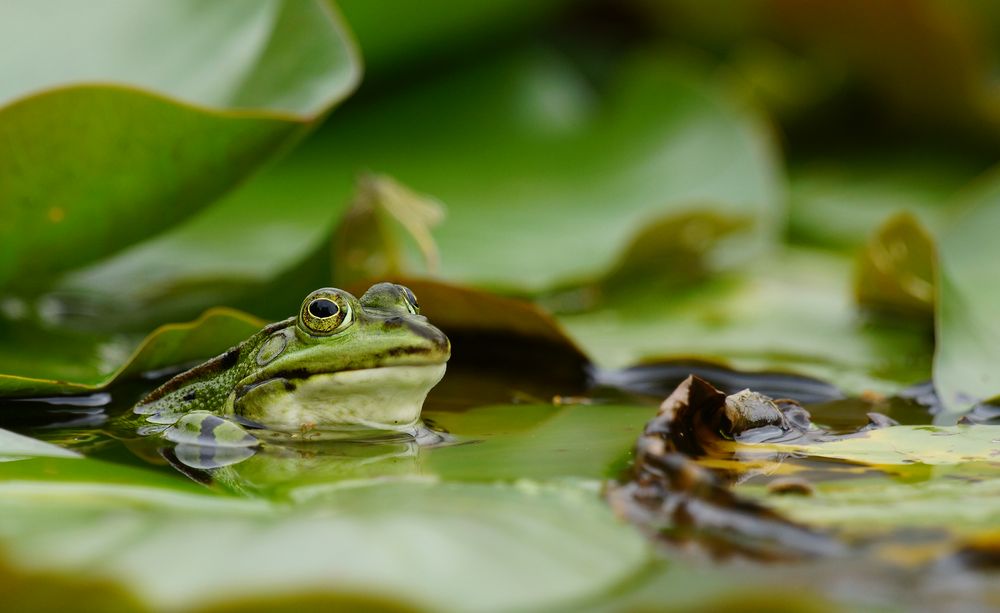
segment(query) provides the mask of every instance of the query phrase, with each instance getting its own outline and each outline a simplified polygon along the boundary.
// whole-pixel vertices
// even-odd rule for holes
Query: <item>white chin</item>
[[[295,380],[295,389],[268,400],[264,425],[271,429],[285,431],[377,429],[403,430],[413,426],[418,420],[427,394],[445,375],[446,363],[415,366],[393,366],[315,375],[303,380]]]

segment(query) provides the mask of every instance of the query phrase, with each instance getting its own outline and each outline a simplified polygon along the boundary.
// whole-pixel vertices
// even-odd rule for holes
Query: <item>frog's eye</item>
[[[412,314],[420,314],[420,308],[415,295],[408,287],[400,285],[396,285],[402,292],[405,298],[407,308]]]
[[[344,329],[352,323],[353,317],[350,304],[335,294],[321,294],[308,297],[303,304],[300,314],[300,323],[310,334],[322,336],[329,335]]]

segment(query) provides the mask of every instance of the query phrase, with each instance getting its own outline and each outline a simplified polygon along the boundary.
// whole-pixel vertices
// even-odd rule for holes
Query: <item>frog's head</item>
[[[296,317],[266,328],[246,359],[253,359],[249,374],[240,381],[233,393],[232,411],[237,416],[279,430],[375,428],[405,428],[417,421],[427,393],[443,377],[450,354],[450,340],[421,314],[415,295],[406,287],[390,283],[380,283],[371,287],[360,299],[341,289],[322,288],[306,296]]]

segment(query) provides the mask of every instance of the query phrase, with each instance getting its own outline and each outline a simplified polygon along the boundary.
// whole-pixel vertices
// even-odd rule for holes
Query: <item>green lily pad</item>
[[[192,322],[162,325],[144,339],[86,336],[47,333],[31,328],[18,328],[9,332],[0,356],[0,396],[31,396],[87,393],[102,389],[120,379],[145,372],[188,363],[215,355],[240,342],[261,328],[265,323],[253,317],[230,309],[211,309]]]
[[[141,600],[160,609],[224,604],[229,601],[287,593],[374,595],[435,610],[493,611],[550,606],[594,597],[625,581],[648,561],[648,549],[639,536],[615,520],[593,491],[528,484],[498,485],[403,483],[341,489],[326,497],[291,506],[259,500],[225,498],[154,485],[137,471],[132,482],[109,483],[101,476],[107,464],[89,460],[37,460],[0,464],[0,545],[10,566],[124,584]],[[68,479],[64,471],[89,472],[92,480]],[[6,472],[9,464],[23,467],[17,477]],[[22,477],[25,466],[34,470],[33,477]]]
[[[828,442],[810,443],[761,443],[748,447],[783,453],[793,453],[874,465],[912,464],[949,465],[973,462],[996,462],[1000,467],[1000,426],[897,426],[877,429]]]
[[[109,1],[90,3],[85,10],[73,2],[59,2],[45,9],[36,3],[13,3],[0,10],[0,55],[19,59],[4,63],[0,73],[0,213],[6,222],[0,229],[0,283],[38,289],[57,272],[88,263],[172,226],[228,190],[352,90],[359,77],[358,62],[341,24],[324,3],[319,2],[253,2],[239,5],[205,5],[194,1],[130,3],[128,7]]]
[[[1000,286],[997,282],[996,263],[1000,257],[1000,245],[994,237],[996,228],[1000,227],[1000,171],[995,170],[969,191],[960,202],[964,210],[940,238],[940,268],[936,320],[938,340],[934,363],[935,386],[946,411],[939,419],[953,421],[976,403],[1000,395],[1000,320],[996,317],[1000,309]]]
[[[181,304],[190,310],[184,289],[209,285],[259,287],[285,274],[322,246],[352,195],[358,170],[386,173],[421,193],[430,194],[444,203],[446,216],[433,232],[441,258],[440,276],[451,281],[527,292],[593,279],[611,271],[625,248],[650,223],[699,210],[742,222],[732,241],[751,250],[761,248],[775,235],[781,189],[773,147],[756,118],[734,105],[718,87],[692,70],[647,53],[621,61],[612,78],[597,91],[587,82],[581,69],[559,54],[534,49],[431,79],[396,95],[344,110],[286,159],[184,226],[68,278],[60,289],[81,296],[103,295],[106,304]],[[266,228],[268,240],[256,240]]]

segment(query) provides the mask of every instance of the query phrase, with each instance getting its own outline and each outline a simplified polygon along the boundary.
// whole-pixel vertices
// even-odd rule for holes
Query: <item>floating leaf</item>
[[[20,60],[4,63],[0,73],[0,251],[0,281],[36,289],[58,271],[86,264],[175,224],[224,193],[352,90],[359,76],[358,63],[342,26],[323,1],[305,2],[253,2],[238,6],[208,5],[192,1],[131,3],[126,9],[112,0],[89,3],[85,10],[72,2],[59,2],[45,10],[34,2],[7,4],[0,15],[0,54]]]
[[[940,239],[940,269],[936,321],[938,341],[934,361],[934,383],[946,411],[937,419],[952,422],[976,403],[1000,394],[1000,320],[996,315],[1000,310],[1000,286],[997,282],[996,262],[1000,260],[1000,244],[994,236],[996,228],[1000,227],[1000,172],[994,171],[969,192],[960,203],[966,208]]]
[[[770,495],[755,487],[739,487],[738,492],[755,496],[799,521],[836,528],[844,534],[871,537],[875,534],[906,528],[938,532],[944,530],[952,537],[958,534],[970,535],[987,533],[1000,522],[1000,472],[997,465],[971,464],[951,467],[938,467],[923,479],[895,479],[885,476],[814,483],[814,493],[808,496]],[[929,553],[934,556],[953,551],[956,543],[950,538],[943,538],[938,542],[930,541]],[[916,561],[925,561],[925,556],[915,555]]]
[[[875,429],[827,442],[814,442],[762,443],[753,445],[750,449],[759,449],[783,453],[794,453],[815,457],[836,459],[851,462],[876,465],[911,464],[948,465],[975,462],[1000,462],[1000,426],[897,426]]]
[[[183,480],[176,489],[153,484],[137,470],[131,482],[110,483],[101,476],[106,464],[91,460],[33,461],[0,464],[0,543],[10,565],[92,580],[110,580],[126,585],[143,601],[158,608],[187,608],[284,593],[373,595],[436,610],[493,611],[550,606],[593,597],[624,581],[648,562],[647,551],[639,537],[615,519],[592,491],[527,484],[507,486],[404,483],[341,489],[292,507],[255,500],[226,498],[187,492]],[[6,466],[33,464],[33,477],[12,477]],[[67,471],[91,475],[91,480],[69,480]],[[100,543],[92,538],[96,526],[100,528]],[[101,544],[117,543],[111,551]]]
[[[0,396],[36,396],[86,393],[101,389],[120,379],[149,371],[188,363],[215,355],[240,342],[263,326],[263,322],[251,316],[229,309],[211,309],[192,322],[162,325],[138,343],[125,339],[100,340],[96,337],[76,338],[64,335],[43,334],[36,329],[20,330],[22,334],[30,335],[31,339],[8,340],[0,354]]]

